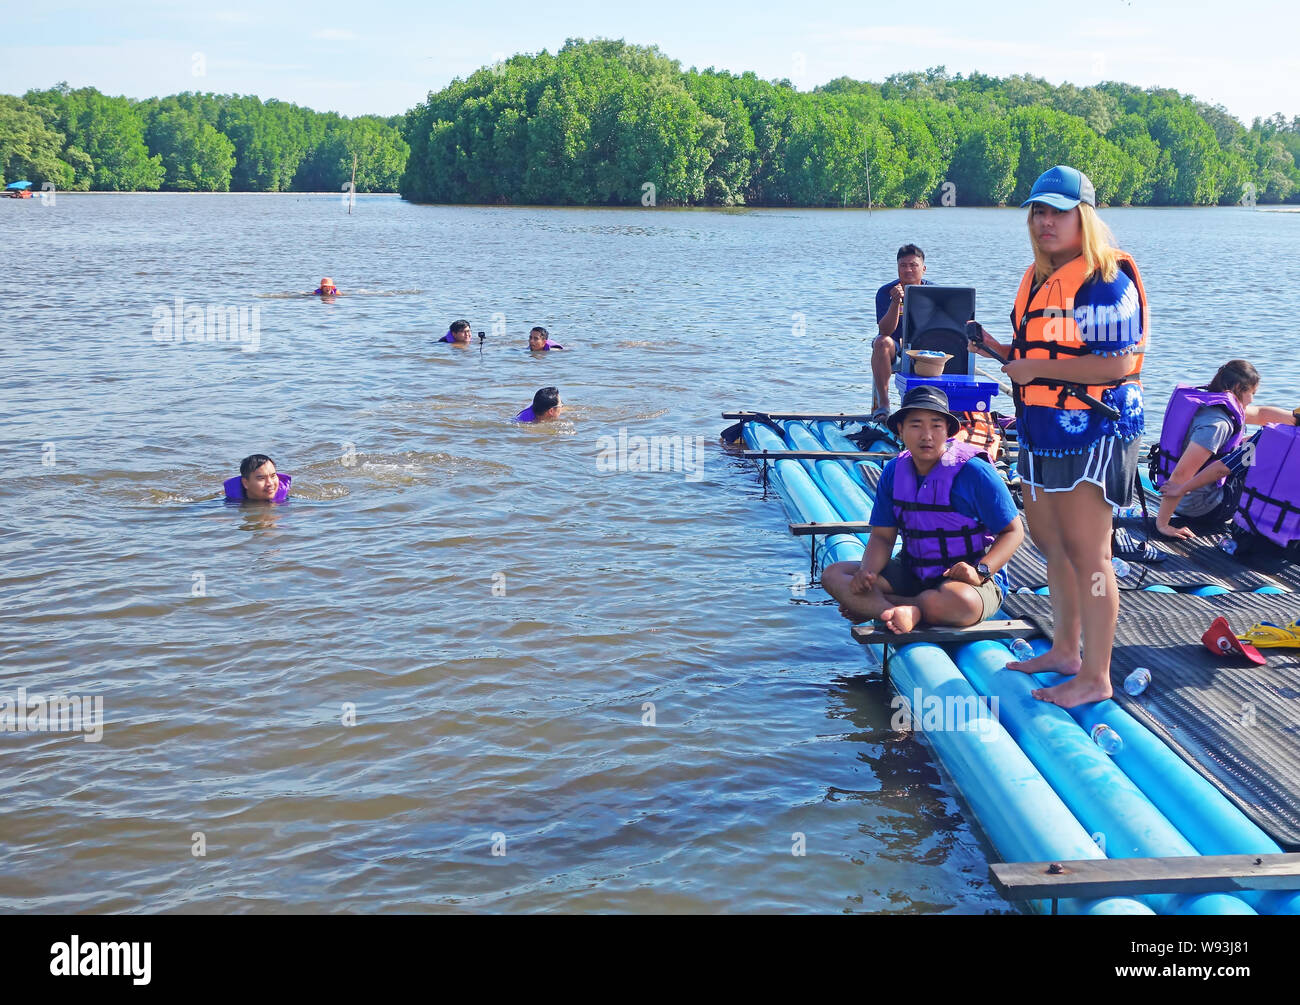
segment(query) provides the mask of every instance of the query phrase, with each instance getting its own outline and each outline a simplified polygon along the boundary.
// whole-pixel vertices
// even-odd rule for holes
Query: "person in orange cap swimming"
[[[316,295],[324,297],[328,296],[333,297],[341,294],[330,277],[323,277],[318,288],[314,290],[312,295]]]

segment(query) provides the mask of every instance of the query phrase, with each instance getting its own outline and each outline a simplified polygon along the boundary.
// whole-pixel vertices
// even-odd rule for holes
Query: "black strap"
[[[1144,526],[1150,528],[1154,522],[1148,512],[1148,500],[1144,485],[1140,476],[1139,470],[1135,468],[1134,475],[1134,486],[1139,498]]]
[[[988,550],[981,539],[985,536],[978,527],[965,531],[925,531],[909,532],[905,526],[902,530],[904,539],[904,551],[912,561],[924,561],[911,555],[907,547],[908,542],[929,539],[938,539],[941,563],[947,568],[958,562],[966,562],[977,565],[972,559],[982,558]],[[962,538],[965,544],[958,550],[951,549],[949,542],[955,538]]]
[[[954,508],[949,504],[927,503],[902,501],[895,499],[893,502],[896,507],[907,512],[951,512]]]
[[[1262,533],[1250,513],[1247,497],[1258,500],[1265,505],[1270,505],[1278,508],[1278,516],[1271,531],[1276,534],[1280,533],[1283,521],[1290,512],[1300,514],[1300,505],[1288,500],[1284,500],[1268,495],[1256,488],[1243,485],[1241,497],[1238,507],[1238,511],[1249,525],[1251,530],[1257,533]]]

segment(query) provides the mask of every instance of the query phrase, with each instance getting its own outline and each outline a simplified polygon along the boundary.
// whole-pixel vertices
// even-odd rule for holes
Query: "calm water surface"
[[[949,209],[913,212],[557,210],[413,207],[394,198],[361,198],[349,219],[335,196],[58,195],[57,205],[0,204],[2,480],[0,484],[0,691],[102,696],[107,723],[99,744],[65,733],[0,733],[0,911],[822,911],[974,913],[1012,911],[985,879],[990,852],[925,743],[890,729],[890,695],[819,591],[791,595],[808,559],[750,468],[717,448],[722,409],[860,409],[870,402],[867,348],[875,287],[891,278],[896,246],[914,240],[929,252],[929,279],[978,287],[981,319],[999,334],[1027,255],[1023,211]],[[1229,210],[1116,210],[1104,214],[1143,268],[1157,323],[1144,376],[1156,413],[1175,379],[1207,380],[1220,360],[1244,354],[1266,374],[1261,400],[1295,405],[1300,372],[1293,320],[1300,305],[1300,216]],[[260,348],[156,341],[155,308],[189,304],[260,309]],[[601,472],[596,465],[602,435],[705,437],[700,472]],[[293,504],[271,510],[225,506],[216,494],[242,455],[264,450],[295,478]],[[551,428],[521,428],[508,421],[545,384],[558,385],[571,411]],[[481,350],[434,342],[458,316],[490,334]],[[533,356],[523,350],[529,326],[542,323],[572,351]],[[329,303],[284,294],[313,289],[322,274],[357,294]]]

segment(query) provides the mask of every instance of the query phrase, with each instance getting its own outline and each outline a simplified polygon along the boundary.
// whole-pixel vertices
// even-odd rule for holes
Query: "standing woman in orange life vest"
[[[998,350],[1007,362],[1003,368],[1013,383],[1021,448],[1018,461],[1025,512],[1034,542],[1045,555],[1055,628],[1052,649],[1028,661],[1009,663],[1007,668],[1027,672],[1055,671],[1070,677],[1056,686],[1035,690],[1034,697],[1069,708],[1111,697],[1110,662],[1119,602],[1110,549],[1112,506],[1128,506],[1138,462],[1144,422],[1140,373],[1148,328],[1146,296],[1135,262],[1115,246],[1109,230],[1096,214],[1094,186],[1079,170],[1059,165],[1040,175],[1024,205],[1030,207],[1028,229],[1035,262],[1023,276],[1011,317],[1016,336],[1008,348],[985,334],[984,345]]]

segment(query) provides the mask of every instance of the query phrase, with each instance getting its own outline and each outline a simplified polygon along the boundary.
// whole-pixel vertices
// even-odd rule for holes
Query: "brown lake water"
[[[894,275],[894,249],[910,240],[927,249],[931,281],[978,287],[981,320],[1000,334],[1028,252],[1023,211],[944,209],[894,212],[597,210],[417,207],[390,197],[360,197],[352,216],[331,196],[65,195],[0,206],[0,450],[0,700],[18,693],[99,697],[105,722],[98,743],[73,732],[0,731],[0,912],[574,911],[1013,912],[987,883],[988,849],[923,739],[891,730],[890,694],[819,590],[791,590],[808,565],[776,499],[763,500],[754,469],[718,448],[723,409],[840,410],[867,407],[874,290]],[[1155,322],[1144,376],[1153,426],[1175,379],[1207,381],[1220,361],[1245,355],[1265,373],[1260,401],[1299,404],[1300,216],[1237,210],[1114,210],[1103,214],[1143,268]],[[255,341],[161,341],[159,328],[177,302],[257,313]],[[255,450],[295,477],[293,502],[270,510],[222,504],[219,485]],[[610,451],[643,435],[684,447],[667,471],[608,470]],[[554,384],[570,410],[543,429],[510,422],[539,386]],[[457,317],[488,333],[481,348],[436,342]],[[567,351],[533,355],[524,350],[531,325],[544,324]],[[348,294],[331,303],[289,294],[313,289],[327,274]]]

